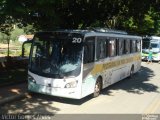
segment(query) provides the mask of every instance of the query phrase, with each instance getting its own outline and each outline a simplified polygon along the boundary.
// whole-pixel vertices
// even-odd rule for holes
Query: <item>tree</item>
[[[8,7],[7,1],[6,0],[2,0],[0,3],[0,8],[1,12],[0,13],[1,18],[0,21],[1,19],[0,24],[0,32],[1,32],[7,35],[7,39],[8,49],[7,55],[9,58],[9,49],[10,39],[11,33],[13,29],[14,18],[10,15],[6,13],[9,13],[7,12],[12,10],[11,9],[7,9]]]
[[[33,26],[35,30],[53,30],[59,28],[68,28],[75,29],[79,28],[84,29],[87,27],[98,26],[106,27],[116,29],[123,29],[129,31],[133,33],[145,34],[149,34],[152,28],[153,34],[157,34],[159,30],[156,28],[158,24],[159,16],[159,6],[160,2],[156,0],[149,1],[149,0],[138,1],[132,0],[44,0],[27,0],[29,1],[23,0],[2,0],[0,9],[3,10],[5,15],[12,16],[15,20],[15,22],[21,23],[25,28],[28,24]],[[15,7],[12,7],[14,3]]]
[[[6,36],[7,34],[7,38],[8,50],[7,55],[9,58],[9,47],[10,41],[11,33],[13,30],[13,22],[14,24],[13,19],[11,16],[6,16],[7,18],[3,24],[1,24],[1,32],[5,34]]]

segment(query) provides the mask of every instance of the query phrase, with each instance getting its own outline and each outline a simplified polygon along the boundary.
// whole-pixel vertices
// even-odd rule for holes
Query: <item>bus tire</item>
[[[129,78],[132,78],[134,73],[134,67],[133,64],[130,71],[130,75]]]
[[[102,86],[102,81],[100,77],[96,80],[96,83],[94,89],[93,97],[98,97],[100,94]]]

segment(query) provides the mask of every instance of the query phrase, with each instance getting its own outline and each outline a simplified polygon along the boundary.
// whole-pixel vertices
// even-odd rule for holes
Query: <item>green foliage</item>
[[[134,19],[135,18],[131,17],[129,19],[123,22],[124,27],[130,31],[131,32],[137,31],[135,30],[138,28],[137,24]]]
[[[7,35],[3,33],[0,33],[0,42],[3,43],[7,43]]]
[[[10,39],[14,41],[18,40],[18,37],[23,34],[24,34],[24,30],[17,27],[11,32],[11,36]]]
[[[21,29],[17,27],[14,28],[16,29],[13,29],[10,33],[10,37],[9,35],[10,38],[9,39],[13,41],[14,41],[18,40],[18,36],[23,35],[21,34],[25,34],[23,29]],[[7,42],[8,37],[7,34],[0,32],[0,42],[4,43],[8,43]]]
[[[28,25],[30,24],[26,25],[26,26],[22,28],[26,34],[32,34],[37,30],[35,29],[34,29],[33,25]]]
[[[24,56],[27,56],[28,57],[30,53],[31,44],[26,44],[24,47]]]
[[[1,27],[1,31],[6,31],[3,33],[9,33],[12,31],[12,27],[13,23],[21,23],[25,33],[29,34],[34,32],[38,30],[53,30],[59,28],[79,28],[83,29],[87,27],[106,27],[116,29],[124,29],[130,31],[134,33],[143,34],[160,34],[160,11],[159,6],[160,2],[156,0],[150,0],[152,1],[145,0],[141,1],[131,0],[85,0],[87,1],[81,0],[27,0],[29,1],[23,0],[0,0],[0,13],[1,19],[0,23]],[[13,6],[14,3],[14,8]]]

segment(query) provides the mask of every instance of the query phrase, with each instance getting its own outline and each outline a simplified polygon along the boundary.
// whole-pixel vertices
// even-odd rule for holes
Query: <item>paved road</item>
[[[103,90],[101,95],[100,96],[96,98],[92,98],[89,96],[81,100],[75,100],[53,97],[45,95],[35,94],[32,98],[28,98],[18,101],[11,103],[1,107],[0,110],[3,113],[33,113],[54,114],[52,113],[61,114],[75,114],[79,113],[84,114],[82,113],[89,114],[135,114],[160,113],[160,64],[157,63],[147,64],[143,61],[142,64],[141,70],[130,79],[128,78],[113,85]]]

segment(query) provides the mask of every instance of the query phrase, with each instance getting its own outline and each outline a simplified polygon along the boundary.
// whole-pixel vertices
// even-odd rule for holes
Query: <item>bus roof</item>
[[[68,33],[68,35],[71,34],[77,34],[81,35],[85,37],[98,36],[104,36],[111,37],[124,38],[128,39],[131,38],[138,39],[142,39],[142,37],[134,35],[129,35],[126,33],[122,31],[123,32],[119,31],[105,31],[107,32],[101,31],[87,30],[70,30],[66,29],[66,30],[49,31],[44,32],[40,32],[36,33],[39,34],[43,33],[41,34],[48,33],[59,33],[63,34],[63,33],[67,35]]]
[[[160,37],[158,36],[151,36],[150,39],[155,39],[160,40]]]

